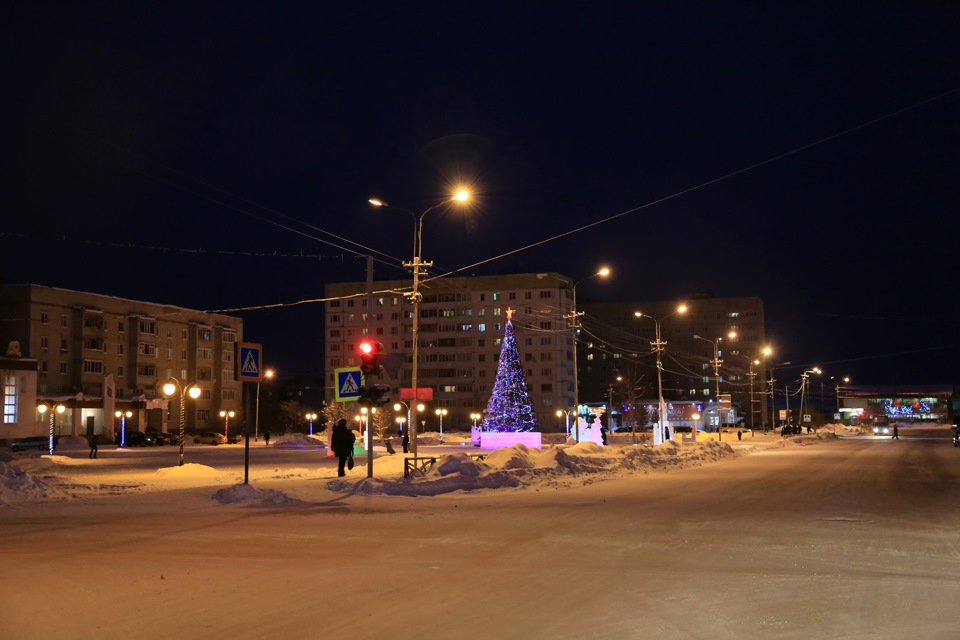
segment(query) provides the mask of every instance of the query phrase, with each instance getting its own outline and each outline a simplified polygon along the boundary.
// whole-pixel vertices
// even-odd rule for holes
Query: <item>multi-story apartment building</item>
[[[615,406],[625,395],[624,383],[639,389],[639,396],[647,400],[659,397],[654,346],[658,324],[661,341],[666,343],[661,353],[663,394],[666,401],[683,400],[702,402],[706,410],[713,410],[717,399],[717,370],[719,374],[720,394],[730,394],[746,426],[768,424],[767,388],[766,381],[767,362],[762,350],[766,346],[763,301],[757,297],[719,298],[699,295],[684,300],[622,303],[580,303],[577,310],[583,311],[580,352],[580,398],[604,401],[613,393]],[[683,312],[677,311],[682,303],[687,309]],[[720,360],[719,368],[715,367],[715,360]]]
[[[507,307],[514,308],[513,320],[527,384],[541,431],[564,430],[564,420],[556,417],[557,408],[573,413],[574,394],[573,349],[571,322],[574,304],[572,278],[556,273],[434,279],[423,285],[420,309],[420,361],[417,386],[433,388],[435,400],[424,412],[426,430],[436,430],[434,412],[438,407],[448,409],[447,424],[460,429],[471,424],[470,414],[486,408],[495,378]],[[581,415],[590,412],[586,405],[605,404],[613,391],[617,400],[624,400],[623,384],[641,384],[638,397],[645,402],[658,397],[655,357],[651,347],[659,323],[662,341],[668,342],[662,355],[664,398],[702,402],[706,411],[718,412],[714,359],[720,359],[720,394],[731,394],[740,416],[758,426],[767,422],[764,316],[762,300],[756,297],[722,298],[696,296],[685,301],[687,311],[675,314],[679,302],[611,303],[579,301],[578,382]],[[327,284],[325,352],[326,400],[333,401],[336,368],[360,365],[357,345],[365,339],[380,341],[386,354],[403,354],[399,374],[367,382],[391,385],[395,399],[411,383],[412,305],[404,293],[410,290],[410,280],[374,281],[372,295],[366,295],[366,282]],[[614,402],[615,424],[622,424],[621,402]],[[637,318],[636,310],[649,317]]]
[[[0,285],[0,344],[18,341],[24,358],[37,360],[37,398],[67,403],[68,410],[61,430],[68,434],[114,434],[114,409],[131,409],[135,413],[128,425],[140,431],[147,427],[166,430],[169,414],[174,416],[172,428],[179,428],[179,395],[167,399],[161,388],[173,377],[184,386],[194,383],[202,390],[198,399],[188,399],[185,424],[189,430],[219,427],[221,409],[239,411],[241,403],[241,383],[236,380],[235,344],[242,340],[242,319],[178,307],[36,285]]]
[[[427,432],[437,430],[435,412],[438,407],[448,411],[444,424],[446,428],[465,429],[472,424],[470,414],[485,410],[494,384],[509,306],[514,311],[512,319],[528,389],[541,431],[562,431],[564,423],[556,417],[557,409],[567,410],[573,402],[573,351],[568,319],[573,303],[571,278],[556,273],[456,277],[428,280],[420,287],[423,297],[420,306],[418,387],[432,387],[435,397],[422,415]],[[367,382],[391,385],[394,400],[399,398],[399,389],[411,387],[413,305],[403,292],[410,290],[410,280],[374,281],[372,295],[365,295],[368,286],[363,282],[328,284],[326,288],[325,357],[326,400],[333,401],[336,368],[360,365],[357,345],[366,338],[382,342],[385,354],[404,354],[398,374]]]

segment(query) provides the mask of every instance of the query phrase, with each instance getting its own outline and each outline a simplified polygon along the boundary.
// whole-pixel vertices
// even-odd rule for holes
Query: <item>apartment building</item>
[[[68,409],[58,430],[64,435],[114,434],[114,410],[134,411],[127,428],[166,430],[172,414],[171,431],[179,428],[179,396],[168,399],[161,389],[172,377],[185,386],[195,382],[202,392],[197,400],[189,399],[184,423],[188,431],[219,428],[221,410],[241,410],[241,383],[236,380],[235,344],[242,340],[242,319],[177,307],[38,285],[0,285],[0,345],[18,341],[23,358],[37,361],[37,399],[65,403]]]
[[[509,307],[514,311],[512,317],[526,382],[541,431],[558,431],[566,428],[556,416],[556,409],[567,410],[573,403],[573,354],[569,318],[573,303],[571,278],[557,273],[542,273],[429,279],[421,286],[418,387],[434,389],[434,399],[420,416],[427,423],[419,426],[420,430],[437,431],[435,409],[448,409],[443,423],[446,429],[466,429],[472,425],[471,414],[485,410],[493,387]],[[335,368],[359,365],[358,343],[367,338],[382,342],[385,354],[402,354],[398,373],[367,382],[390,385],[393,399],[399,399],[399,389],[411,387],[413,305],[404,293],[410,291],[411,280],[374,281],[372,294],[366,295],[366,282],[328,284],[325,289],[326,302],[324,359],[327,403],[334,399]]]

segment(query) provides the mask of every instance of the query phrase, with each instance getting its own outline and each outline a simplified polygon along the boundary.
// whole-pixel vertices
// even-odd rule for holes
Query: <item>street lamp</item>
[[[229,442],[229,419],[235,416],[235,411],[231,410],[221,410],[219,413],[220,417],[224,419],[225,425],[225,429],[224,434],[226,442]]]
[[[201,395],[201,390],[194,382],[188,383],[185,388],[178,379],[171,377],[167,383],[163,386],[163,391],[168,397],[172,396],[176,393],[179,397],[179,462],[178,466],[183,466],[184,462],[184,457],[185,401],[184,394],[188,395],[195,400]]]
[[[807,392],[809,375],[811,373],[821,374],[822,372],[819,368],[815,367],[811,369],[805,369],[801,375],[801,387],[800,416],[800,420],[804,421],[805,416],[804,411],[809,410],[808,403],[806,399],[808,391]]]
[[[56,414],[63,414],[67,408],[62,404],[58,403],[53,409],[50,414],[49,438],[48,449],[50,455],[53,455],[55,447],[55,418]],[[48,403],[43,402],[38,405],[37,409],[42,417],[51,407]]]
[[[477,421],[482,419],[482,414],[474,412],[470,414],[470,418],[473,422],[473,428],[476,429],[477,427]]]
[[[569,326],[573,331],[572,357],[574,368],[573,374],[575,427],[575,440],[579,443],[579,399],[578,376],[577,348],[578,334],[580,327],[579,319],[584,313],[577,311],[576,294],[577,286],[586,280],[596,277],[607,277],[610,273],[610,268],[604,267],[595,273],[585,277],[575,283],[572,288],[572,309],[570,315],[564,315],[563,318],[572,320]]]
[[[656,354],[657,360],[658,386],[659,401],[658,412],[658,427],[654,434],[653,444],[656,446],[664,443],[664,421],[665,405],[663,396],[662,381],[662,362],[661,355],[667,342],[661,340],[661,321],[677,313],[683,314],[688,308],[684,305],[679,305],[676,310],[659,319],[649,315],[644,314],[637,310],[634,315],[638,318],[647,318],[653,320],[655,324],[655,341],[650,343]]]
[[[694,338],[706,341],[712,344],[714,352],[714,359],[710,362],[714,365],[714,369],[716,384],[716,394],[718,425],[717,423],[718,441],[722,441],[722,431],[721,412],[722,404],[720,396],[720,381],[719,370],[723,361],[720,358],[719,342],[723,339],[720,337],[715,341],[694,334]],[[736,337],[736,333],[732,331],[727,335],[731,338]]]
[[[313,436],[313,426],[314,420],[318,419],[318,414],[314,413],[308,413],[304,416],[309,422],[309,435]]]
[[[840,392],[841,388],[840,383],[841,381],[845,384],[849,384],[851,378],[844,376],[842,380],[837,379],[835,386],[836,396],[837,410],[838,414],[840,411]],[[831,381],[835,377],[831,376]]]
[[[556,415],[558,418],[565,417],[565,429],[566,437],[570,437],[570,433],[569,412],[566,410],[559,409],[556,411]]]
[[[388,207],[407,212],[414,218],[414,232],[413,261],[402,265],[412,269],[413,281],[410,296],[413,306],[412,336],[413,340],[411,376],[411,385],[414,391],[414,401],[419,400],[418,384],[419,350],[419,309],[422,296],[420,292],[420,277],[425,274],[425,268],[431,267],[434,263],[422,261],[422,234],[423,220],[427,213],[449,203],[456,201],[462,202],[469,199],[469,192],[460,189],[455,195],[428,208],[418,215],[406,209],[389,204],[381,200],[374,198],[368,200],[371,204],[381,207]],[[409,423],[411,447],[413,454],[417,455],[416,425],[417,413],[412,410]]]
[[[259,414],[260,392],[260,380],[257,381],[256,394],[255,419],[255,441],[258,441],[259,425]],[[264,373],[264,377],[270,380],[275,374],[274,370],[268,368]],[[248,441],[248,434],[247,439]]]
[[[442,445],[443,442],[443,416],[447,415],[448,412],[447,409],[441,409],[439,408],[435,410],[435,414],[439,417],[439,440]]]
[[[774,373],[776,368],[791,365],[791,361],[786,361],[770,367],[770,377],[768,381],[770,388],[769,390],[771,406],[770,420],[771,424],[771,430],[775,427],[774,423],[776,410],[775,409],[775,382]]]
[[[126,418],[132,417],[132,411],[126,411],[125,413],[119,410],[115,411],[115,415],[120,421],[120,437],[119,446],[124,448],[125,444],[125,424]]]

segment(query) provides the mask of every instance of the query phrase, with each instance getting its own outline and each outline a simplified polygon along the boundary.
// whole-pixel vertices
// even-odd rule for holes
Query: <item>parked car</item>
[[[194,435],[194,444],[209,444],[214,446],[226,443],[226,438],[222,433],[216,432],[202,432]]]
[[[49,436],[33,436],[16,440],[9,445],[13,452],[18,452],[33,449],[44,451],[49,450]],[[54,450],[58,441],[58,437],[54,435]]]
[[[872,431],[876,435],[889,435],[891,430],[888,416],[879,416],[874,419]]]
[[[135,446],[149,447],[157,445],[157,441],[153,434],[134,431],[129,431],[125,433],[124,440],[124,446],[130,447]]]
[[[177,445],[179,442],[179,434],[164,432],[149,431],[148,433],[154,437],[158,446],[169,445]]]

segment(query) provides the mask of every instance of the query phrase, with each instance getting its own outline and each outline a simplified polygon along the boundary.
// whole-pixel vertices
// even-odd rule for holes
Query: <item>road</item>
[[[330,494],[319,480],[269,484],[305,499],[303,503],[256,508],[215,504],[207,491],[181,491],[175,497],[146,494],[6,509],[0,515],[4,576],[0,588],[0,636],[12,638],[169,638],[412,638],[453,636],[471,638],[956,638],[954,617],[960,556],[960,452],[942,438],[862,438],[772,449],[701,467],[591,483],[571,489],[502,490],[419,498]]]

